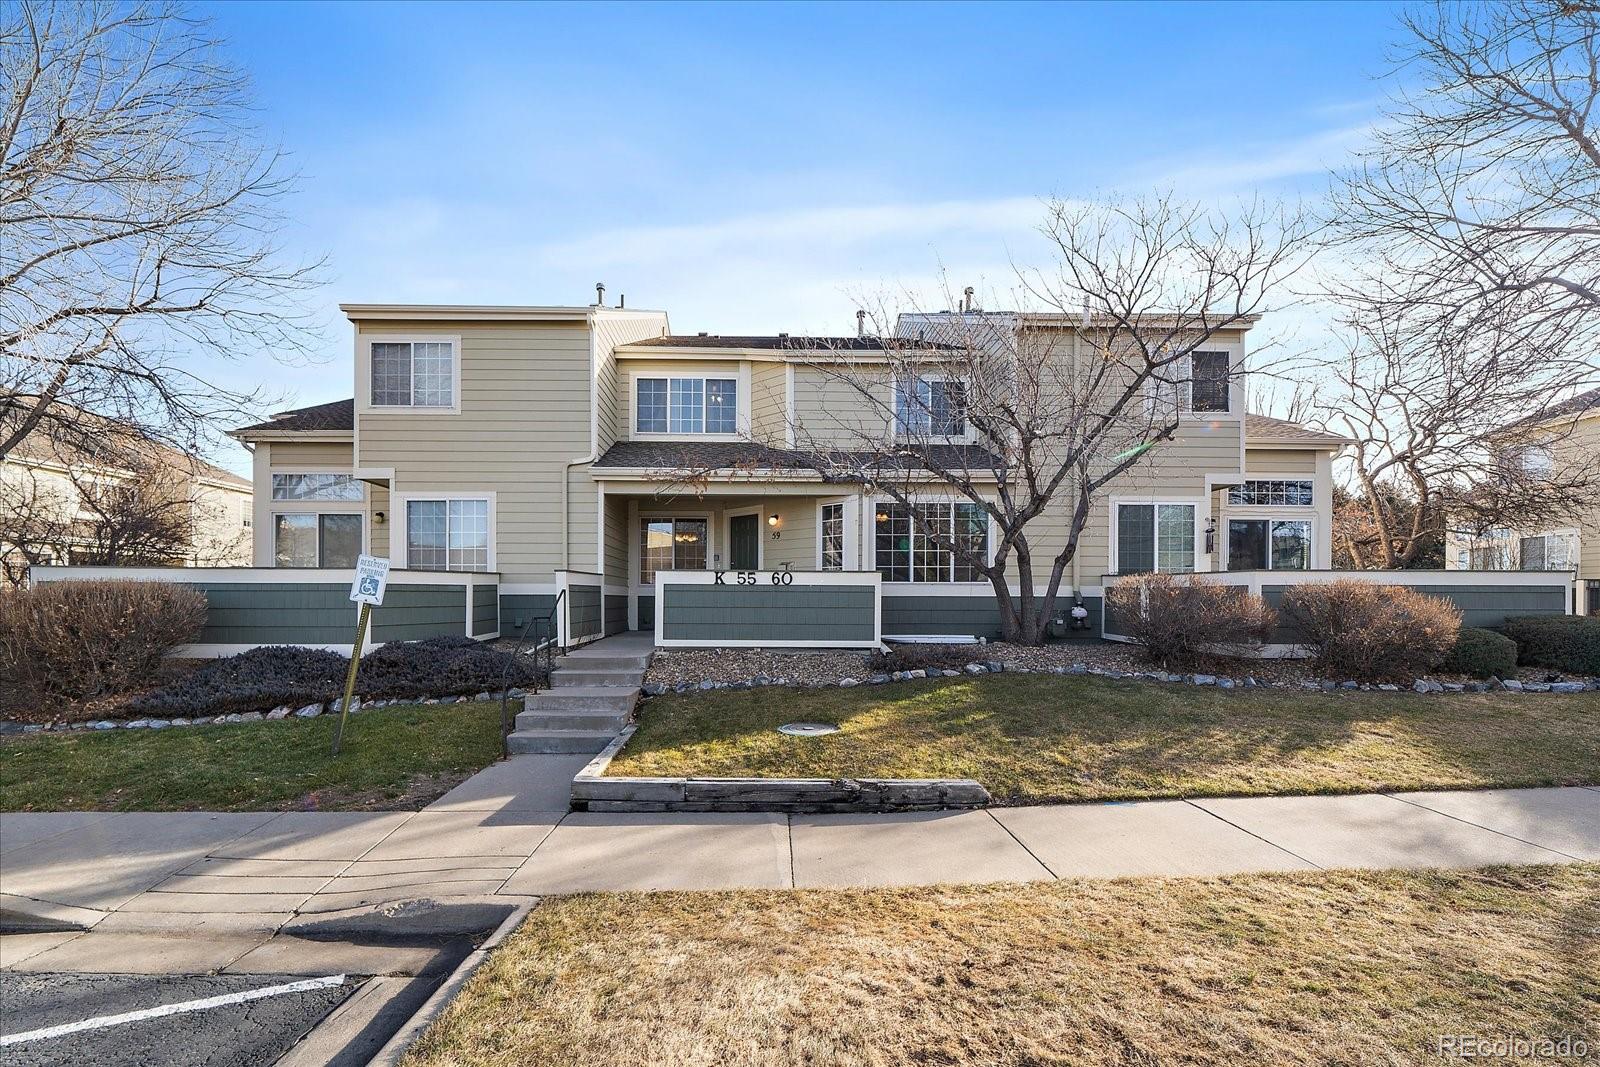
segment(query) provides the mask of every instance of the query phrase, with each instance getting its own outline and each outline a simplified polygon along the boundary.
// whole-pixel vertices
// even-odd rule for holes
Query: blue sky
[[[1376,117],[1397,10],[1391,4],[763,5],[226,4],[200,7],[254,80],[263,131],[286,149],[303,177],[284,242],[293,254],[328,257],[327,283],[314,299],[328,321],[322,362],[288,368],[254,355],[216,371],[231,384],[272,383],[298,405],[350,395],[349,330],[333,306],[345,300],[576,304],[591,302],[596,280],[635,306],[667,309],[676,332],[850,332],[861,294],[927,289],[944,270],[953,284],[1005,289],[1013,262],[1035,259],[1039,198],[1174,188],[1187,195],[1318,194]]]

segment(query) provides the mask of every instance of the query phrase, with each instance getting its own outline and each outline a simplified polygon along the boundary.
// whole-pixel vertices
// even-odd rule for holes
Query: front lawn
[[[1149,879],[889,890],[585,895],[546,900],[482,968],[406,1058],[406,1067],[639,1064],[756,1067],[854,1067],[861,1064],[1437,1064],[1443,1035],[1600,1042],[1600,865],[1441,872],[1310,872],[1211,879]]]
[[[1588,784],[1600,783],[1600,695],[1333,693],[1216,689],[1031,673],[802,691],[774,689],[664,695],[644,704],[639,731],[606,773],[618,776],[905,777],[975,778],[1003,802],[1018,802]],[[841,732],[817,738],[787,737],[774,728],[795,720],[836,723]]]
[[[340,758],[328,755],[338,716],[243,724],[34,735],[0,742],[0,811],[345,810],[421,807],[501,755],[498,702],[379,708],[350,717]]]

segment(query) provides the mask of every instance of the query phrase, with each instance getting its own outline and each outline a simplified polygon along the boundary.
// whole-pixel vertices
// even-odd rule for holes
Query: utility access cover
[[[792,736],[820,736],[837,732],[840,728],[834,724],[807,722],[797,722],[782,725],[778,728],[778,732]]]

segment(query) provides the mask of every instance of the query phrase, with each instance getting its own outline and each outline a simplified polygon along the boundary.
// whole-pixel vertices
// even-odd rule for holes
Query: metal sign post
[[[340,754],[342,741],[351,707],[360,659],[366,636],[372,607],[382,605],[390,564],[385,559],[361,554],[357,561],[355,575],[348,599],[361,605],[344,692],[340,707],[340,716],[332,746],[332,755],[336,757]]]

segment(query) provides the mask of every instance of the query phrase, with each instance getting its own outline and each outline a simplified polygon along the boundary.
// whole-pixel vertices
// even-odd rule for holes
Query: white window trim
[[[314,529],[316,554],[319,562],[313,566],[320,567],[321,551],[321,533],[320,518],[324,515],[356,515],[361,521],[361,554],[369,554],[371,522],[366,511],[350,510],[357,503],[353,501],[338,502],[334,501],[318,502],[323,505],[342,503],[348,506],[344,508],[331,508],[324,506],[313,509],[303,508],[275,508],[270,511],[267,528],[268,556],[272,561],[271,566],[276,568],[277,553],[276,549],[277,517],[282,516],[314,516],[318,520]],[[282,503],[312,503],[308,502],[277,502]]]
[[[370,486],[356,477],[349,468],[306,468],[274,468],[270,470],[266,490],[269,501],[274,505],[284,505],[307,504],[315,505],[364,503],[370,498]],[[359,500],[317,499],[306,498],[296,499],[279,499],[274,496],[274,481],[277,476],[298,476],[334,474],[350,477],[360,489],[362,494]]]
[[[627,401],[629,409],[629,439],[640,441],[740,441],[749,439],[751,423],[750,372],[748,363],[740,363],[737,368],[724,372],[706,370],[684,371],[630,371],[627,378]],[[703,383],[708,380],[731,380],[736,383],[737,397],[736,430],[731,433],[687,432],[646,432],[639,429],[637,386],[640,379],[698,379]],[[670,387],[669,383],[669,426],[670,422]]]
[[[461,369],[463,354],[460,335],[419,333],[415,334],[359,334],[357,340],[356,377],[356,409],[357,413],[433,415],[458,415],[461,410]],[[447,342],[452,345],[452,403],[448,406],[392,405],[374,405],[371,400],[372,345],[379,343],[434,343]]]
[[[906,377],[914,377],[917,382],[930,381],[958,381],[964,384],[968,406],[963,411],[965,433],[958,435],[900,435],[898,407],[899,381],[892,373],[887,386],[888,397],[887,408],[889,415],[889,440],[894,441],[925,441],[937,444],[968,444],[976,442],[977,436],[970,415],[970,405],[972,394],[971,375],[931,371]]]
[[[1539,538],[1545,541],[1545,558],[1548,563],[1550,556],[1550,539],[1555,538],[1565,538],[1569,540],[1572,550],[1569,567],[1553,570],[1547,567],[1541,571],[1528,573],[1563,573],[1567,570],[1576,570],[1580,565],[1583,547],[1581,532],[1577,527],[1560,527],[1528,534],[1513,533],[1510,538],[1510,547],[1515,549],[1516,570],[1522,570],[1521,544],[1523,539]]]
[[[1311,514],[1286,514],[1283,506],[1278,506],[1275,514],[1253,514],[1241,512],[1229,512],[1221,522],[1222,544],[1221,562],[1225,570],[1235,573],[1231,567],[1231,540],[1232,534],[1231,521],[1268,522],[1266,565],[1262,569],[1269,570],[1302,571],[1315,569],[1317,535],[1316,524]],[[1273,565],[1271,547],[1271,524],[1275,522],[1302,522],[1309,526],[1307,548],[1308,566],[1304,568],[1278,568]],[[1307,513],[1310,509],[1295,505],[1296,510]],[[1257,508],[1273,507],[1262,505]]]
[[[497,547],[497,492],[484,490],[464,490],[443,493],[437,492],[391,493],[390,502],[390,551],[389,558],[404,569],[410,569],[407,540],[408,506],[411,501],[486,501],[488,506],[487,572],[496,572],[498,568]],[[485,573],[478,571],[458,570],[443,573]]]
[[[763,509],[760,505],[752,507],[744,507],[723,511],[724,533],[725,542],[731,555],[732,536],[731,531],[731,521],[734,517],[754,514],[757,520],[757,543],[758,557],[756,570],[764,570],[766,535],[764,531],[765,523]],[[731,558],[727,569],[732,569]],[[708,562],[712,559],[708,551]]]
[[[1204,573],[1212,570],[1212,554],[1204,551],[1205,544],[1204,533],[1206,521],[1210,518],[1210,501],[1208,497],[1160,497],[1114,496],[1108,500],[1108,575],[1120,575],[1119,546],[1119,513],[1121,505],[1192,505],[1194,509],[1194,522],[1193,537],[1195,566],[1192,573]],[[1159,542],[1156,557],[1156,573],[1191,573],[1163,571],[1159,569]],[[1159,528],[1159,515],[1156,522]]]
[[[630,581],[635,595],[654,595],[655,587],[653,582],[645,583],[643,578],[642,556],[643,552],[642,527],[643,522],[682,519],[705,520],[707,533],[706,570],[726,569],[716,553],[720,546],[718,525],[713,511],[652,510],[641,510],[630,518]]]
[[[1242,422],[1245,416],[1247,375],[1243,369],[1245,350],[1242,342],[1221,342],[1213,340],[1197,346],[1181,359],[1161,369],[1161,373],[1176,375],[1184,384],[1185,392],[1183,405],[1177,413],[1180,422],[1225,420]],[[1229,359],[1229,406],[1227,411],[1194,411],[1192,405],[1192,352],[1225,352]],[[1146,378],[1144,391],[1147,405],[1153,406],[1162,402],[1168,393],[1179,388],[1178,383],[1168,384],[1152,376]],[[1246,447],[1241,439],[1241,451]]]
[[[907,593],[929,589],[956,590],[978,588],[992,588],[992,583],[986,577],[973,581],[951,581],[931,582],[882,580],[883,592]],[[876,510],[879,503],[894,505],[900,503],[889,496],[875,496],[867,499],[862,521],[866,528],[864,539],[864,551],[871,564],[860,569],[877,573],[876,544]],[[972,499],[960,494],[938,494],[915,497],[912,502],[916,504],[958,503],[973,504]],[[996,528],[993,516],[985,512],[986,528],[985,565],[993,565],[996,539]]]
[[[1263,474],[1255,472],[1246,472],[1240,480],[1240,487],[1249,482],[1303,482],[1311,484],[1312,503],[1307,505],[1285,504],[1236,504],[1230,502],[1229,494],[1234,486],[1224,488],[1222,500],[1224,506],[1240,513],[1253,510],[1265,510],[1277,514],[1286,514],[1290,512],[1311,512],[1316,510],[1319,497],[1317,480],[1314,474]]]
[[[824,507],[830,505],[842,505],[843,533],[844,542],[842,566],[841,570],[846,572],[860,570],[856,549],[856,539],[851,533],[859,524],[858,513],[853,510],[860,508],[861,500],[859,496],[820,497],[815,503],[814,566],[817,571],[823,571],[823,543],[822,512]]]

